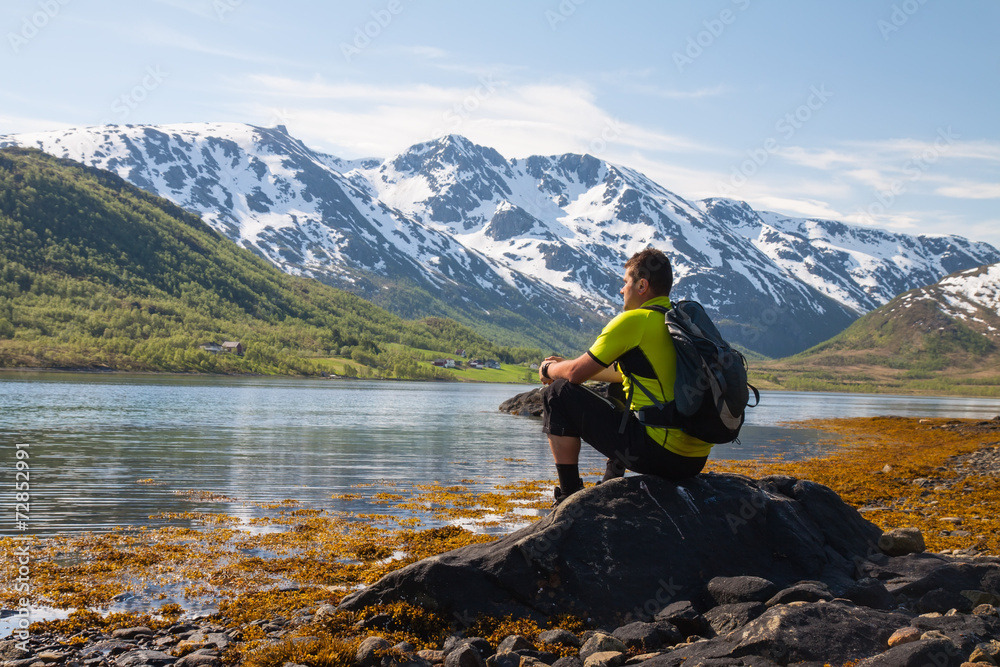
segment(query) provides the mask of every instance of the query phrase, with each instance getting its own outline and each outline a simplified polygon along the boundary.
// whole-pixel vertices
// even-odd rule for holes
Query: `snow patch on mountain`
[[[381,280],[409,282],[476,313],[504,310],[533,319],[557,316],[584,328],[619,311],[623,264],[633,253],[653,244],[671,257],[675,279],[674,297],[701,299],[711,312],[729,321],[725,334],[767,354],[787,354],[830,337],[862,313],[884,304],[898,294],[934,282],[958,270],[1000,262],[1000,250],[957,237],[915,237],[825,220],[803,219],[752,210],[746,203],[721,198],[692,203],[633,169],[584,155],[535,156],[510,160],[457,134],[419,144],[386,159],[345,160],[309,149],[281,128],[262,128],[232,123],[196,123],[158,126],[112,126],[0,137],[0,144],[30,146],[109,171],[202,216],[211,227],[283,268],[362,292]]]
[[[990,266],[967,270],[947,277],[940,281],[937,286],[940,292],[942,301],[941,309],[954,317],[984,325],[989,333],[997,335],[1000,316],[1000,264],[995,264]]]

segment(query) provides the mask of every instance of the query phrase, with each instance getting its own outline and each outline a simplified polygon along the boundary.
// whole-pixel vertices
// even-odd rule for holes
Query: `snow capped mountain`
[[[27,146],[113,172],[136,185],[201,215],[215,230],[264,257],[288,273],[308,275],[372,299],[408,317],[437,314],[488,323],[523,334],[544,319],[567,330],[548,335],[543,327],[527,337],[540,345],[562,347],[572,331],[591,330],[600,323],[597,314],[536,277],[514,272],[461,245],[450,235],[403,214],[371,195],[371,188],[354,184],[342,173],[377,165],[380,161],[347,161],[312,151],[279,128],[267,129],[238,124],[213,123],[158,126],[95,127],[69,131],[5,137],[0,143]]]
[[[453,135],[414,146],[391,158],[347,161],[310,150],[280,127],[268,129],[236,124],[189,124],[166,126],[113,126],[3,137],[0,143],[28,146],[114,172],[137,185],[202,215],[213,228],[290,272],[306,274],[363,295],[409,317],[437,313],[510,331],[533,331],[534,341],[586,344],[607,317],[619,309],[622,265],[630,255],[651,244],[669,253],[675,270],[674,297],[699,299],[712,311],[725,335],[751,349],[775,356],[789,354],[831,337],[863,313],[885,303],[898,293],[934,282],[950,272],[1000,261],[1000,252],[991,246],[955,237],[914,237],[828,221],[795,219],[754,210],[742,202],[715,199],[692,203],[628,168],[579,154],[507,160],[496,151]]]
[[[941,314],[961,322],[969,328],[982,334],[995,342],[1000,342],[1000,263],[960,271],[944,278],[935,284],[900,295],[896,308],[909,308],[920,302],[931,302]]]
[[[708,199],[701,203],[707,213],[720,220],[728,222],[731,229],[746,237],[780,267],[806,284],[862,313],[866,312],[886,303],[898,294],[917,287],[930,284],[951,272],[973,265],[980,258],[989,258],[995,249],[987,244],[970,242],[960,237],[914,236],[849,225],[837,221],[791,218],[768,212],[756,212],[744,203],[721,199]]]

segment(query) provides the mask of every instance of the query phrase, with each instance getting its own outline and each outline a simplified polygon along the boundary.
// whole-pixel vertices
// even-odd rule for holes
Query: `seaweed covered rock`
[[[803,581],[819,581],[835,595],[855,584],[855,561],[876,553],[880,531],[825,486],[786,477],[752,479],[734,474],[705,474],[680,483],[642,475],[613,480],[577,493],[540,521],[492,543],[468,546],[415,563],[344,599],[341,608],[350,610],[403,599],[458,617],[515,615],[543,620],[555,614],[569,613],[601,623],[616,623],[627,620],[650,620],[671,602],[703,597],[706,583],[716,577],[752,576],[766,580],[781,589]]]

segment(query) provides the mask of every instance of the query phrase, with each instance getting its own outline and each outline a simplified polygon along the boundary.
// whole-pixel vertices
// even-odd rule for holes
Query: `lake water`
[[[5,487],[15,482],[16,443],[27,444],[31,497],[28,535],[108,529],[118,525],[157,525],[149,517],[160,512],[207,511],[253,516],[262,510],[240,503],[207,502],[182,495],[187,490],[206,491],[254,503],[295,499],[307,507],[332,509],[331,495],[349,493],[358,485],[388,479],[402,486],[474,479],[485,488],[502,481],[556,478],[539,419],[499,414],[500,402],[531,387],[523,385],[351,381],[308,379],[152,376],[19,372],[0,374],[0,426]],[[739,445],[716,446],[713,458],[743,459],[780,454],[789,459],[816,456],[834,446],[831,436],[812,430],[786,427],[782,422],[811,418],[892,415],[992,418],[1000,413],[1000,400],[843,394],[765,392],[760,407],[751,410]],[[603,458],[585,446],[581,469],[603,469]],[[340,502],[335,510],[372,511],[368,506],[349,507]]]

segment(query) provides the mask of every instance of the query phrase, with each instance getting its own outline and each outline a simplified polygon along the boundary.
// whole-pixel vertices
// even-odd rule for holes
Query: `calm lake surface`
[[[263,511],[252,505],[200,501],[184,494],[189,490],[210,492],[257,503],[294,499],[306,507],[371,512],[360,500],[354,507],[330,496],[357,491],[357,485],[389,480],[402,487],[438,481],[447,485],[473,479],[485,489],[504,481],[556,478],[539,419],[499,414],[499,403],[531,387],[523,385],[351,381],[307,379],[152,376],[21,372],[0,374],[0,426],[5,487],[15,482],[15,443],[25,443],[30,454],[30,518],[27,535],[107,530],[119,525],[160,525],[149,516],[162,512],[207,511],[254,517]],[[824,417],[894,415],[990,418],[1000,414],[999,399],[907,397],[876,395],[765,392],[760,407],[751,410],[739,445],[716,446],[713,458],[743,459],[780,454],[789,459],[817,456],[833,446],[832,437],[819,431],[787,427],[781,422]],[[585,447],[581,470],[603,470],[603,458]]]

